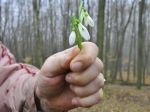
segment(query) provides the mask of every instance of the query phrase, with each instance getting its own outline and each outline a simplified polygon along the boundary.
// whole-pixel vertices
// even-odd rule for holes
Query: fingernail
[[[76,62],[72,65],[72,69],[75,71],[80,71],[82,68],[83,64],[80,62]]]

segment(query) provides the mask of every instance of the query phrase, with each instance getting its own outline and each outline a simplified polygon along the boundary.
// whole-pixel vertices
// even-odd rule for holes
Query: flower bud
[[[75,31],[72,31],[69,37],[69,44],[72,45],[74,44],[76,39],[76,35]]]

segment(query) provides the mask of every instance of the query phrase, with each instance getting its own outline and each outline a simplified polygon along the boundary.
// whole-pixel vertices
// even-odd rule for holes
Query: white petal
[[[88,21],[86,16],[84,19],[84,22],[85,26],[88,26]]]
[[[90,35],[87,29],[80,23],[79,22],[78,27],[79,31],[82,37],[86,40],[90,40]]]
[[[72,45],[74,44],[76,39],[76,35],[74,31],[72,31],[69,37],[69,44]]]
[[[93,19],[89,16],[87,16],[87,20],[88,24],[92,27],[94,27],[94,23]]]

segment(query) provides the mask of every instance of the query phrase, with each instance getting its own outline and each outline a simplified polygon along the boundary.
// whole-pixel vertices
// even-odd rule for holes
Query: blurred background
[[[104,95],[105,97],[101,104],[93,107],[89,109],[76,109],[72,111],[77,112],[82,112],[86,111],[93,112],[150,112],[150,43],[150,0],[84,0],[84,4],[89,13],[93,19],[95,23],[94,28],[87,27],[92,38],[89,40],[95,43],[99,46],[99,56],[103,61],[105,66],[104,71],[105,77],[107,81],[107,84],[105,88]],[[40,67],[46,58],[51,55],[55,53],[63,50],[70,47],[68,43],[69,35],[71,31],[71,16],[78,14],[78,8],[81,0],[0,0],[0,39],[11,51],[15,55],[17,62],[23,62],[32,64],[38,67]]]

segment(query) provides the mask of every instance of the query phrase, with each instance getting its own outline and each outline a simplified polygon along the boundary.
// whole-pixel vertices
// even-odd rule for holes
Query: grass
[[[150,87],[144,87],[140,90],[138,90],[134,87],[133,86],[129,86],[111,85],[106,85],[106,87],[104,89],[104,98],[102,102],[101,100],[101,103],[94,106],[90,108],[79,108],[69,111],[70,112],[150,112]]]

